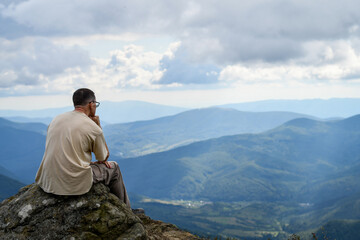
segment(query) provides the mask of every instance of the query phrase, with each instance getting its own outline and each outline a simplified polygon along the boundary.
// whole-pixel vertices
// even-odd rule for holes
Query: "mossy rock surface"
[[[10,198],[3,201],[0,205],[0,237],[6,239],[72,239],[70,240],[80,239],[148,239],[145,228],[140,219],[123,203],[114,195],[110,193],[108,188],[102,184],[95,184],[90,191],[86,194],[78,196],[59,196],[46,193],[34,183],[21,189],[19,193]]]

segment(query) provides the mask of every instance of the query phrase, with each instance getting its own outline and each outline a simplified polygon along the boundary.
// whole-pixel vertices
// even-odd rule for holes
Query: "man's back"
[[[88,192],[92,185],[92,171],[90,166],[91,158],[91,152],[94,152],[97,160],[104,160],[108,153],[105,144],[105,140],[101,128],[94,123],[90,118],[83,113],[74,111],[58,115],[49,125],[46,142],[46,147],[43,159],[39,169],[35,180],[44,191],[60,195],[79,195]]]

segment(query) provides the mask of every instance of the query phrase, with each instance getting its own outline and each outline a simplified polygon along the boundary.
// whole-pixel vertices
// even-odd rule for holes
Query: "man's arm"
[[[101,163],[106,165],[106,167],[111,168],[111,164],[107,161],[109,157],[110,153],[109,155],[109,151],[106,141],[105,142],[105,146],[107,151],[107,155],[105,159],[106,160],[94,162],[99,164]],[[93,116],[95,117],[89,117],[101,128],[99,116]]]
[[[106,142],[105,140],[105,144],[107,151],[107,155],[104,161],[100,163],[104,163],[108,168],[111,168],[111,166],[109,162],[107,161],[109,157],[110,153],[109,155],[109,150]]]

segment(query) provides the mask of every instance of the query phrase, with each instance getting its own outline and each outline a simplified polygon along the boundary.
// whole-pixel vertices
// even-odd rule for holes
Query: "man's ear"
[[[88,106],[89,110],[89,117],[94,117],[95,115],[95,113],[92,113],[92,109],[91,106],[92,102],[90,102]]]

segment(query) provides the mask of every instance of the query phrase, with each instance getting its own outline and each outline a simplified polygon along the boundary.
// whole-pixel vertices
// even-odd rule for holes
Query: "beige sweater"
[[[60,115],[53,119],[48,128],[45,151],[43,158],[35,179],[36,183],[46,192],[61,195],[80,195],[89,191],[92,185],[92,171],[90,165],[93,151],[97,160],[104,161],[108,153],[106,148],[104,135],[102,129],[97,125],[87,116],[82,112],[71,111]]]

